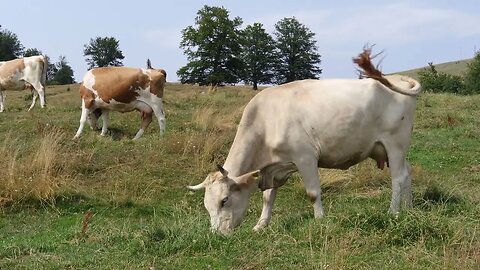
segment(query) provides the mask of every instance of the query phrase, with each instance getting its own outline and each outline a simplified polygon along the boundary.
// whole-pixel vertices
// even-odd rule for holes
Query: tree
[[[468,64],[467,73],[466,71],[465,80],[465,93],[468,94],[479,94],[480,92],[480,52],[477,52],[472,62]]]
[[[253,90],[258,90],[258,83],[272,83],[274,78],[274,70],[276,63],[277,55],[275,47],[275,42],[272,37],[268,34],[260,23],[255,23],[246,27],[242,34],[242,49],[241,58],[244,64],[244,69],[243,80],[248,83],[253,83]]]
[[[90,69],[95,67],[116,66],[122,66],[123,64],[121,60],[124,59],[122,52],[119,48],[119,41],[112,37],[98,37],[90,39],[90,43],[84,45],[84,56],[86,57],[86,61]]]
[[[275,26],[276,45],[279,52],[279,61],[276,67],[276,79],[278,83],[286,83],[296,80],[312,78],[318,78],[322,71],[319,67],[321,55],[317,52],[317,48],[315,39],[315,34],[293,17],[294,18],[285,18],[279,21]]]
[[[6,29],[2,29],[0,24],[0,61],[6,61],[14,59],[19,57],[22,56],[24,48],[22,44],[20,42],[17,36],[17,35]]]
[[[30,48],[26,50],[25,51],[23,55],[23,57],[27,57],[41,55],[43,54],[42,51],[39,50],[35,48]]]
[[[189,62],[186,66],[180,68],[177,73],[182,83],[197,83],[201,85],[217,85],[227,83],[235,83],[239,81],[242,68],[242,63],[239,57],[241,48],[239,42],[240,30],[237,30],[242,23],[241,18],[237,17],[233,19],[229,19],[229,13],[224,7],[212,7],[206,5],[197,12],[197,16],[195,20],[195,26],[189,26],[182,30],[182,39],[180,45],[187,57]]]
[[[69,66],[65,56],[59,56],[59,61],[55,64],[56,70],[54,77],[54,81],[62,85],[67,84],[71,84],[75,82],[74,78],[74,74],[72,68]]]

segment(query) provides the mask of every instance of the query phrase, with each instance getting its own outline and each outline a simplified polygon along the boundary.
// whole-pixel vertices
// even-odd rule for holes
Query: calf
[[[123,67],[108,67],[96,68],[88,71],[84,77],[79,90],[82,100],[82,110],[79,127],[73,139],[80,138],[87,118],[92,129],[97,129],[97,120],[101,115],[103,122],[101,136],[106,135],[109,121],[108,114],[110,110],[125,112],[136,110],[140,112],[142,120],[141,127],[133,139],[139,139],[152,121],[152,114],[154,113],[158,121],[161,134],[165,129],[165,116],[162,103],[166,78],[166,72],[162,69],[154,69],[151,67],[150,60],[147,60],[147,69]]]
[[[3,112],[5,107],[3,90],[22,90],[27,88],[33,90],[33,99],[31,105],[28,110],[30,111],[35,105],[37,97],[40,96],[40,104],[43,109],[45,106],[45,95],[44,97],[46,76],[48,64],[46,56],[32,56],[8,61],[0,62],[0,112]]]

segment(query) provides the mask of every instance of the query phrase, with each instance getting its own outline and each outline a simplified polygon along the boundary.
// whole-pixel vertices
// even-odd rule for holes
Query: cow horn
[[[201,183],[197,185],[191,186],[190,185],[186,187],[189,189],[192,190],[200,190],[205,188],[205,186],[204,182]]]
[[[221,172],[224,177],[227,177],[228,175],[228,171],[224,169],[221,165],[217,164],[217,167],[220,172]]]

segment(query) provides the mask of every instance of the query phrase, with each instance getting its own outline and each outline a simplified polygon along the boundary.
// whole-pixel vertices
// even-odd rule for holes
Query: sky
[[[145,67],[147,58],[151,59],[153,67],[166,69],[168,82],[178,81],[177,70],[187,64],[187,58],[180,47],[181,29],[194,25],[197,12],[205,5],[224,7],[230,12],[230,18],[239,17],[243,20],[242,28],[257,22],[262,23],[267,32],[273,35],[275,24],[283,18],[294,17],[314,33],[321,59],[322,78],[356,78],[357,74],[351,58],[360,53],[365,44],[375,44],[374,52],[384,51],[380,67],[385,74],[425,66],[430,62],[441,63],[474,57],[475,50],[480,50],[480,0],[421,0],[413,1],[339,0],[333,1],[311,0],[282,1],[276,0],[208,1],[181,0],[171,1],[138,0],[134,1],[87,0],[77,1],[43,0],[2,0],[2,14],[0,18],[0,25],[16,34],[25,48],[38,48],[56,63],[62,54],[74,70],[75,79],[80,82],[88,68],[83,54],[84,45],[97,36],[116,38],[125,57],[122,64],[133,67]]]

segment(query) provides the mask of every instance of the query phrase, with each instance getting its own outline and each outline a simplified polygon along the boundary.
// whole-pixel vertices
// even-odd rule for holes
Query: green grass
[[[254,194],[245,220],[240,227],[227,237],[209,232],[209,217],[203,206],[203,193],[186,190],[185,185],[199,183],[218,164],[225,160],[244,106],[256,92],[243,87],[225,87],[212,94],[205,93],[207,88],[168,84],[165,91],[167,122],[167,133],[161,137],[155,120],[140,140],[131,141],[140,125],[138,113],[111,113],[111,130],[109,136],[103,137],[87,128],[80,140],[72,141],[80,115],[77,85],[48,87],[47,92],[48,109],[41,111],[38,107],[28,113],[28,92],[7,92],[7,109],[0,117],[0,269],[284,269],[478,269],[480,262],[480,96],[458,96],[442,94],[424,94],[419,98],[409,158],[413,166],[414,209],[402,212],[396,219],[387,213],[391,194],[389,170],[380,171],[369,161],[345,171],[321,170],[325,219],[315,220],[300,177],[296,173],[279,192],[270,226],[258,233],[251,231],[261,213],[261,192]]]

